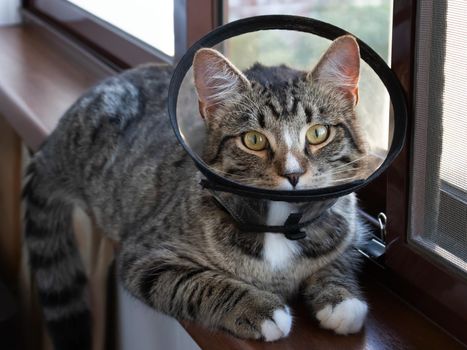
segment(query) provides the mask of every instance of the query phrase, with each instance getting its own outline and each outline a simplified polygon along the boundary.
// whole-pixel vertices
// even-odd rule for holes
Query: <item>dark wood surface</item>
[[[426,350],[445,350],[464,349],[466,348],[399,299],[393,294],[372,280],[366,280],[363,285],[370,305],[370,311],[363,331],[355,335],[345,336],[335,335],[329,331],[320,329],[317,323],[308,313],[303,303],[298,300],[292,308],[295,316],[293,328],[289,337],[272,343],[241,340],[221,331],[214,332],[189,322],[182,322],[183,326],[203,350],[303,350],[307,349],[322,350],[401,350],[407,349]]]

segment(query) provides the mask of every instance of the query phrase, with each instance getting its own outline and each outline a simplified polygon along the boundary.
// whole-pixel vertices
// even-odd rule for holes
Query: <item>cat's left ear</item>
[[[350,35],[344,35],[334,40],[328,49],[310,74],[312,80],[321,83],[328,84],[345,92],[348,97],[353,100],[356,105],[358,101],[358,86],[360,70],[360,56],[358,43],[354,37]]]
[[[209,48],[202,48],[194,55],[193,68],[195,85],[197,90],[199,101],[199,107],[201,115],[206,118],[212,115],[219,106],[234,99],[235,95],[240,93],[246,88],[250,86],[248,79],[225,57],[217,51]]]

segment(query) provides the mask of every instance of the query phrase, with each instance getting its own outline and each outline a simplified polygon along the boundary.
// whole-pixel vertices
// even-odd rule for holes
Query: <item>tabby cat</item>
[[[101,83],[82,96],[65,114],[54,131],[34,156],[28,169],[25,190],[25,238],[44,316],[56,349],[89,349],[91,341],[90,314],[86,298],[86,276],[75,244],[71,221],[73,209],[77,206],[86,211],[107,236],[120,242],[116,266],[122,284],[134,296],[155,309],[179,319],[191,320],[211,328],[224,330],[238,337],[273,341],[288,336],[292,326],[292,314],[286,302],[299,293],[321,326],[341,334],[356,333],[362,328],[367,308],[355,278],[358,260],[355,247],[361,243],[364,231],[356,216],[356,199],[353,194],[342,197],[314,223],[305,228],[306,238],[296,241],[287,240],[283,234],[240,232],[232,219],[199,184],[201,175],[173,135],[166,110],[168,86],[172,71],[170,66],[145,65],[125,72]],[[335,39],[312,72],[300,71],[284,66],[265,67],[259,63],[242,73],[214,49],[200,49],[193,61],[195,84],[199,98],[199,111],[207,129],[204,158],[213,168],[239,182],[255,180],[258,185],[273,189],[300,189],[339,183],[341,179],[357,178],[365,167],[367,148],[354,111],[357,104],[360,56],[356,40],[349,35]],[[282,224],[295,207],[290,203],[272,202],[266,221],[271,225]]]

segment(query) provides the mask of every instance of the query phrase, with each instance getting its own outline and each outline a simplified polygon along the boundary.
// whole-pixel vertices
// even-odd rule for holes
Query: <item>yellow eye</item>
[[[244,134],[242,138],[243,144],[248,148],[255,151],[260,151],[265,149],[267,145],[268,142],[266,137],[262,134],[258,132],[254,131],[249,131]]]
[[[327,140],[327,139],[329,135],[329,130],[328,126],[319,124],[317,124],[312,126],[308,129],[306,133],[306,137],[309,143],[313,145],[317,145],[322,143]]]

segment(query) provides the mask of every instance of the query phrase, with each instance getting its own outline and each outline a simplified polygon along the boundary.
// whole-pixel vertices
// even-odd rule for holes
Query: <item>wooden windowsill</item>
[[[86,89],[114,72],[85,53],[73,48],[59,37],[36,25],[20,25],[0,28],[0,112],[14,128],[26,145],[35,151],[53,130],[62,114]],[[298,303],[294,306],[295,322],[291,335],[287,338],[274,343],[239,340],[223,332],[212,332],[192,323],[182,322],[185,328],[203,350],[255,349],[350,349],[463,349],[459,343],[373,280],[367,277],[364,286],[371,310],[363,333],[345,337],[335,335],[319,328]]]
[[[266,343],[258,341],[249,341],[238,339],[224,332],[215,332],[204,329],[198,325],[187,322],[182,322],[183,326],[203,350],[236,350],[240,349],[257,350],[300,350],[304,349],[325,350],[384,350],[417,349],[440,349],[444,350],[465,349],[464,347],[408,305],[375,281],[365,275],[363,283],[363,288],[369,303],[369,314],[363,331],[354,335],[344,336],[336,335],[329,331],[321,329],[306,309],[304,303],[299,301],[292,306],[295,318],[291,333],[288,337],[273,343]]]
[[[115,72],[91,59],[75,48],[71,48],[57,35],[50,32],[38,25],[27,24],[0,28],[0,114],[6,118],[23,140],[25,144],[35,151],[55,127],[60,117],[73,102],[88,88],[100,80]]]

